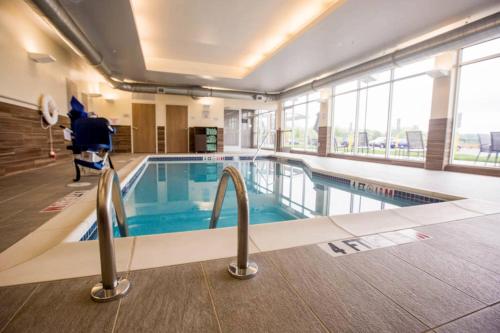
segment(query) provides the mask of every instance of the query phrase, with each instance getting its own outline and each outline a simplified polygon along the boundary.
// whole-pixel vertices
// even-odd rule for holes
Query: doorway
[[[252,130],[255,112],[256,111],[252,110],[243,109],[241,112],[241,148],[252,148],[253,144],[253,132]]]
[[[167,149],[167,153],[188,153],[188,107],[180,105],[166,105],[166,131]]]
[[[134,153],[156,153],[156,117],[155,104],[144,104],[132,103],[132,118],[133,140],[133,149]]]
[[[228,109],[224,109],[224,150],[239,150],[240,146],[240,110]]]

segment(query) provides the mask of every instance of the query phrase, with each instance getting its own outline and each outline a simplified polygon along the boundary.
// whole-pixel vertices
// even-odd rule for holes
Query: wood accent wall
[[[224,152],[224,128],[220,128],[220,126],[217,130],[217,152]]]
[[[115,128],[116,132],[112,137],[113,152],[120,153],[131,153],[131,126],[125,125],[113,125],[113,128]]]
[[[34,168],[46,165],[55,161],[49,157],[50,148],[49,141],[49,130],[42,128],[40,123],[41,115],[40,111],[7,103],[0,102],[0,176],[15,172]],[[69,118],[60,115],[58,124],[52,127],[53,146],[58,160],[70,157],[72,152],[65,148],[70,143],[64,142],[62,130],[58,125],[69,126]]]
[[[165,137],[166,139],[165,132],[165,126],[158,126],[157,129],[158,150],[158,152],[159,154],[166,153],[166,144]]]
[[[330,141],[331,133],[331,127],[327,126],[325,127],[319,127],[318,132],[318,155],[321,156],[327,156],[330,150],[331,140]]]
[[[429,124],[425,168],[432,170],[444,170],[449,161],[450,153],[450,148],[452,132],[452,121],[448,118],[441,118],[437,119],[430,119]]]

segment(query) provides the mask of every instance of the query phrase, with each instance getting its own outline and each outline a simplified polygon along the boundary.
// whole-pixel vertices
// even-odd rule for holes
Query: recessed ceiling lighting
[[[247,0],[249,8],[244,17],[239,18],[238,21],[250,20],[257,21],[260,28],[243,32],[239,29],[241,35],[235,35],[243,47],[239,47],[236,51],[232,51],[230,46],[224,44],[225,39],[216,44],[217,38],[235,38],[227,35],[228,25],[237,24],[235,18],[229,17],[224,21],[219,18],[206,19],[198,13],[209,10],[203,2],[183,2],[175,8],[184,14],[193,16],[186,16],[186,25],[182,32],[170,31],[165,22],[165,17],[173,7],[171,1],[159,0],[142,1],[138,0],[129,0],[130,2],[144,60],[147,70],[183,74],[189,74],[204,78],[208,77],[242,79],[274,55],[280,50],[337,8],[347,0],[294,0],[286,3],[285,9],[264,14],[259,9],[282,8],[280,0],[268,0],[262,5],[255,4],[251,0]],[[203,46],[207,43],[201,43],[195,32],[199,30],[204,31],[203,37],[215,40],[208,49],[212,55],[203,57]],[[218,55],[213,46],[218,45],[221,50],[226,50],[232,54]],[[193,45],[202,51],[193,54]],[[175,45],[170,45],[175,38],[180,42]],[[218,8],[209,8],[217,13]],[[183,43],[187,44],[183,54]],[[185,40],[186,36],[194,40]],[[170,22],[176,22],[174,17]],[[209,30],[215,31],[212,35]],[[223,58],[219,63],[214,63]]]

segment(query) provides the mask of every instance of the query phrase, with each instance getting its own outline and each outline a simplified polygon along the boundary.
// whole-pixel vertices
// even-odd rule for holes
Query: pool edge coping
[[[81,223],[76,223],[69,226],[51,229],[47,228],[47,224],[53,220],[57,220],[61,213],[56,215],[34,231],[1,253],[0,254],[0,274],[22,264],[28,262],[63,243],[79,243],[74,241],[73,236],[78,229],[89,223],[89,220],[95,219],[95,207],[88,210],[85,219],[78,219]],[[197,156],[193,154],[174,154],[170,155],[160,154],[149,154],[140,156],[133,159],[117,172],[124,170],[120,176],[120,185],[122,189],[143,165],[148,162],[150,157],[166,156],[171,157],[181,156],[179,157]],[[329,176],[336,176],[356,180],[378,184],[384,186],[390,186],[400,189],[401,186],[394,184],[370,179],[347,175],[324,169],[313,169],[300,155],[295,158],[284,157],[277,155],[272,151],[267,154],[262,154],[258,156],[274,156],[278,161],[286,159],[300,162],[311,171]],[[41,231],[45,232],[57,230],[60,231],[69,231],[64,237],[60,236],[53,237],[49,245],[30,253],[19,254],[15,252],[30,252],[25,249],[30,249],[30,244],[24,244],[23,242],[30,241],[29,237],[33,234]],[[401,190],[409,190],[414,193],[420,193],[426,195],[432,194],[433,198],[437,196],[435,192],[407,187]],[[249,153],[242,153],[230,152],[232,153],[209,154],[213,156],[244,156]],[[439,193],[439,197],[447,200],[457,200],[466,198]],[[19,257],[15,260],[10,260],[10,264],[4,264],[4,260],[6,256]],[[277,224],[284,222],[288,222],[292,223],[301,220],[273,222]],[[88,191],[90,193],[98,187],[95,187]],[[335,224],[331,217],[328,218]],[[357,214],[347,214],[351,216]],[[484,216],[490,214],[480,214]],[[78,200],[75,204],[82,201]],[[136,236],[140,238],[145,236]],[[443,196],[449,197],[446,199]],[[303,220],[309,220],[313,218]]]

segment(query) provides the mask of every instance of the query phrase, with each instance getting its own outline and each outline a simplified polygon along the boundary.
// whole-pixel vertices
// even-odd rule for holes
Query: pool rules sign
[[[366,236],[335,241],[326,243],[318,244],[319,247],[330,255],[335,257],[371,250],[424,240],[432,238],[428,235],[413,229],[405,229],[402,230],[377,234]]]

